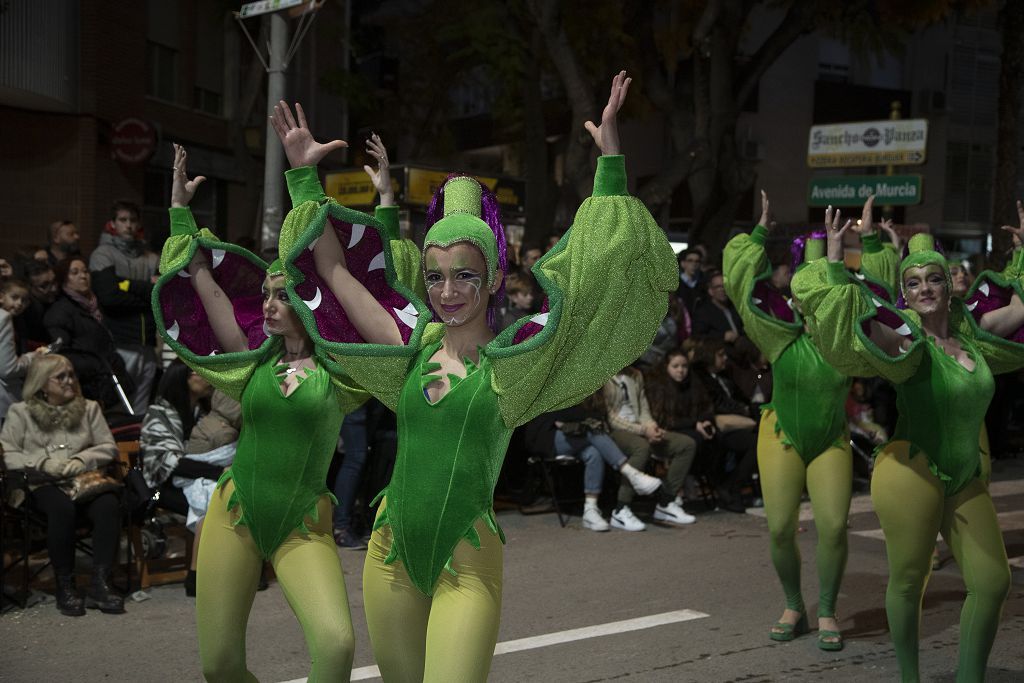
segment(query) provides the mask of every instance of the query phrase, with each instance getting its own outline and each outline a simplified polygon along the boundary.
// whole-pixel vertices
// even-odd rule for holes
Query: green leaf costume
[[[456,545],[464,539],[477,548],[480,544],[474,525],[481,518],[493,532],[501,534],[491,508],[494,487],[513,430],[539,414],[577,404],[645,350],[667,310],[667,295],[676,287],[677,269],[667,238],[639,200],[627,195],[623,156],[600,157],[593,196],[583,202],[569,231],[535,266],[533,271],[548,297],[549,311],[519,321],[481,349],[477,364],[466,361],[466,378],[452,377],[451,390],[434,404],[423,393],[438,366],[429,360],[443,342],[445,327],[434,323],[403,346],[322,342],[355,382],[397,413],[399,444],[393,477],[381,495],[388,501],[376,524],[390,526],[394,539],[387,562],[401,561],[418,591],[431,596],[442,570],[458,571],[451,561]],[[300,232],[299,244],[307,241],[322,228],[312,216]]]

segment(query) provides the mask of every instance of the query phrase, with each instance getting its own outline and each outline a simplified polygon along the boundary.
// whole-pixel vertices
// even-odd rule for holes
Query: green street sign
[[[840,207],[848,207],[861,206],[870,195],[875,195],[875,206],[896,205],[916,205],[922,202],[922,179],[920,175],[856,175],[812,178],[809,183],[808,194],[808,204],[812,207],[824,207],[830,205]]]

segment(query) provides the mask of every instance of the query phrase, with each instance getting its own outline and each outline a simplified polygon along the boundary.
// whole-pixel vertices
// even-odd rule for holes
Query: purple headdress
[[[816,230],[809,233],[798,236],[792,241],[790,249],[791,255],[791,271],[795,273],[798,267],[805,262],[806,254],[806,243],[810,240],[825,240],[827,236],[825,230]]]
[[[496,247],[497,263],[493,265],[489,263],[488,267],[493,267],[502,274],[502,282],[490,299],[487,314],[488,325],[492,330],[497,331],[497,308],[504,301],[505,287],[504,277],[507,272],[507,242],[503,225],[501,219],[499,202],[493,192],[481,184],[481,196],[480,219],[490,228]],[[444,189],[450,179],[467,176],[461,173],[451,173],[435,192],[427,211],[425,227],[427,231],[444,217]],[[479,245],[486,257],[488,250]],[[467,235],[466,241],[476,242]]]

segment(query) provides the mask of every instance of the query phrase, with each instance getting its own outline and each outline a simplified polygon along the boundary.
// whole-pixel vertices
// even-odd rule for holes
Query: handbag
[[[99,470],[89,470],[61,483],[60,487],[69,497],[73,502],[87,502],[106,492],[116,491],[122,489],[122,484],[107,473]]]

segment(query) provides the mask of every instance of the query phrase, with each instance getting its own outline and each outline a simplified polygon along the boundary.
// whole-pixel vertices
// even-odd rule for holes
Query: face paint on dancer
[[[933,264],[928,264],[920,267],[908,267],[903,274],[903,291],[909,308],[921,315],[926,315],[948,308],[950,293],[947,286],[947,275],[939,265]]]
[[[274,275],[268,274],[265,279],[262,290],[262,307],[264,332],[269,336],[274,335],[292,335],[298,333],[302,328],[301,323],[293,308],[285,288],[285,279],[283,275]]]
[[[432,308],[447,326],[462,326],[486,310],[487,301],[480,295],[487,267],[484,257],[476,247],[468,243],[458,243],[447,248],[429,247],[425,255],[425,283]]]

